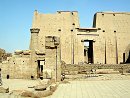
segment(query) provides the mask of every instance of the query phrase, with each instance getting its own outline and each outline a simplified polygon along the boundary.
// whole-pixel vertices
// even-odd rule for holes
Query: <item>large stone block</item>
[[[0,93],[9,93],[9,88],[8,87],[0,86]]]
[[[43,85],[38,85],[33,88],[37,91],[42,91],[46,90],[46,89],[48,86],[48,84],[41,84]]]

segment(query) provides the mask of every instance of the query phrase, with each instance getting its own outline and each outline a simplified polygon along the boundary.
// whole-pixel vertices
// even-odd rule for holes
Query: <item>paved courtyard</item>
[[[53,94],[52,96],[46,97],[49,98],[130,98],[130,80],[109,80],[103,81],[105,80],[101,81],[78,81],[74,80],[76,81],[70,81],[70,83],[64,84],[60,84],[58,88]]]

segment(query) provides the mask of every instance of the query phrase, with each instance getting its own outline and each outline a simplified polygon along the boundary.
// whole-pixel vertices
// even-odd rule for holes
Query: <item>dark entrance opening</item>
[[[37,70],[37,78],[43,79],[43,66],[45,65],[45,61],[43,60],[37,60],[38,65]]]
[[[129,50],[129,55],[126,61],[126,62],[125,61],[125,57],[125,53],[123,53],[123,64],[124,62],[127,63],[130,63],[130,52]]]
[[[8,74],[7,77],[8,80],[10,78]]]
[[[93,40],[84,40],[84,55],[87,59],[87,61],[85,62],[89,63],[93,63],[94,62],[93,57]]]

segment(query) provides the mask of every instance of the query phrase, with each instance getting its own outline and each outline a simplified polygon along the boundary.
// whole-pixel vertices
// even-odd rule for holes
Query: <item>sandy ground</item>
[[[23,90],[32,91],[33,93],[34,89],[33,87],[40,84],[44,82],[47,82],[46,78],[45,80],[39,80],[41,79],[34,80],[20,79],[2,79],[3,83],[3,85],[2,86],[7,88],[8,86],[9,88],[9,93],[4,94],[0,93],[0,98],[21,98],[21,97],[17,95],[18,96],[14,95],[11,95],[10,97],[10,93],[14,90]]]
[[[92,75],[91,77],[87,77],[86,75],[73,76],[76,79],[65,79],[71,83],[65,83],[67,84],[61,83],[60,84],[55,92],[50,96],[46,98],[130,98],[130,76],[129,74],[125,75],[115,74],[102,74],[97,75]],[[15,79],[3,79],[3,83],[4,87],[9,87],[9,90],[10,92],[6,94],[4,94],[0,93],[0,98],[21,98],[20,96],[12,95],[10,97],[9,93],[13,90],[23,90],[34,91],[34,88],[29,88],[27,87],[32,87],[41,83],[45,81],[45,82],[48,80],[33,80]],[[79,78],[76,78],[77,76]],[[72,78],[72,75],[71,77]]]

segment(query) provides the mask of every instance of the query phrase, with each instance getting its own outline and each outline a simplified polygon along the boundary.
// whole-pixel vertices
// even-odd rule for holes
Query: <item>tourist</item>
[[[0,86],[2,86],[2,82],[1,71],[1,67],[0,69]]]

